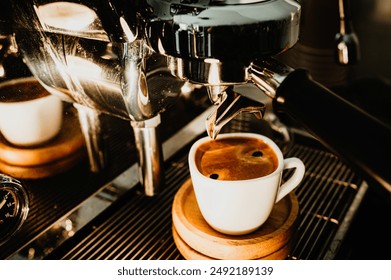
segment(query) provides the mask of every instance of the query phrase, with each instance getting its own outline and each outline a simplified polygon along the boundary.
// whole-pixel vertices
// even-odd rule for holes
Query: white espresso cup
[[[34,77],[28,77],[5,81],[0,84],[0,132],[8,142],[17,146],[33,146],[45,143],[55,137],[61,130],[63,119],[63,104],[60,98],[47,92]]]
[[[274,141],[263,135],[251,133],[228,133],[218,135],[217,140],[212,140],[208,137],[201,138],[193,144],[190,150],[188,160],[191,178],[198,205],[205,220],[214,229],[225,234],[240,235],[252,232],[259,228],[268,218],[275,204],[297,187],[303,179],[305,172],[305,166],[300,159],[293,157],[284,159],[281,151]],[[253,152],[250,148],[241,148],[240,157],[246,158],[254,156],[259,157],[265,157],[259,159],[259,163],[255,162],[254,168],[245,167],[248,173],[255,172],[252,179],[228,178],[222,178],[228,174],[234,175],[242,173],[235,170],[235,160],[232,160],[230,152],[226,152],[222,149],[216,149],[209,155],[210,163],[201,163],[200,155],[204,154],[202,145],[211,141],[219,141],[228,138],[247,138],[259,140],[267,145]],[[256,176],[257,169],[262,170],[266,162],[271,160],[267,156],[267,151],[261,151],[265,148],[274,151],[274,167],[269,167],[271,174]],[[282,184],[282,175],[284,170],[294,168],[290,177]],[[211,175],[206,174],[208,169],[215,167],[219,170],[215,172],[208,170]],[[218,161],[217,165],[210,165],[214,160]]]

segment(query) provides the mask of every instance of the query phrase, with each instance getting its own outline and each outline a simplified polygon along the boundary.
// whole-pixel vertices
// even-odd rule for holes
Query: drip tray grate
[[[138,194],[136,188],[131,189],[70,238],[45,258],[48,259],[145,259],[167,259],[174,260],[183,258],[177,249],[172,236],[171,208],[174,196],[177,190],[190,177],[187,165],[187,156],[189,145],[177,153],[166,163],[165,184],[161,193],[156,197],[149,198]],[[300,206],[300,211],[297,230],[290,259],[316,259],[333,258],[336,254],[346,232],[348,224],[355,212],[352,208],[366,189],[366,183],[334,155],[326,150],[311,138],[295,135],[295,140],[284,153],[286,157],[296,156],[302,159],[306,166],[305,178],[295,192],[298,198]],[[239,126],[240,131],[244,131],[243,125]]]

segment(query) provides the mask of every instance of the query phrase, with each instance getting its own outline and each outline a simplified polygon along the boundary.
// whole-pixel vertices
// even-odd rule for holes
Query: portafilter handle
[[[322,143],[326,147],[359,171],[369,180],[378,183],[391,192],[391,175],[388,163],[391,157],[391,126],[313,80],[306,70],[299,69],[295,70],[272,59],[267,59],[250,65],[247,70],[248,81],[252,82],[273,99],[273,107],[276,112],[281,111],[286,113],[299,123]]]

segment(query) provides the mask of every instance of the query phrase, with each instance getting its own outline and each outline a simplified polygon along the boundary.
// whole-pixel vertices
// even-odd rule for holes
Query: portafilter
[[[156,52],[166,55],[169,62],[171,72],[179,78],[209,87],[210,101],[220,107],[229,108],[241,98],[231,96],[236,94],[232,87],[241,84],[252,83],[272,99],[273,108],[276,112],[283,111],[299,123],[329,149],[362,172],[367,179],[376,181],[391,192],[391,174],[387,163],[391,157],[391,126],[348,101],[312,79],[310,73],[304,69],[293,69],[277,60],[277,55],[291,48],[298,41],[301,7],[297,1],[286,0],[154,0],[146,0],[145,18],[149,18],[144,31],[149,44]],[[218,134],[219,129],[236,114],[217,108],[207,121],[208,134],[213,138]],[[338,42],[347,52],[353,43],[341,44],[344,37],[339,33]],[[346,7],[346,1],[340,1],[340,9]],[[243,111],[243,107],[237,106],[236,112]],[[350,31],[342,28],[341,33]]]

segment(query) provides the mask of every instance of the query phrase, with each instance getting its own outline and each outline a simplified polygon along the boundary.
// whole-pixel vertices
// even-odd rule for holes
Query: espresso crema
[[[278,159],[276,154],[272,148],[266,143],[260,139],[244,137],[229,137],[206,142],[199,146],[195,154],[195,159],[198,170],[204,175],[213,179],[222,180],[243,180],[252,179],[265,176],[275,171],[278,165]]]
[[[46,96],[50,94],[38,81],[24,81],[26,82],[13,84],[11,83],[2,85],[0,88],[0,102],[7,103],[28,101]]]

